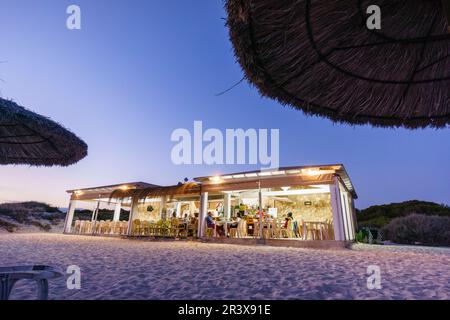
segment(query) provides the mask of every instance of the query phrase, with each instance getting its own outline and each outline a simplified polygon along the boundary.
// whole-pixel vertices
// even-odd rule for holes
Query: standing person
[[[290,225],[293,219],[293,215],[292,212],[288,212],[286,219],[285,217],[284,228],[286,228],[287,229]]]

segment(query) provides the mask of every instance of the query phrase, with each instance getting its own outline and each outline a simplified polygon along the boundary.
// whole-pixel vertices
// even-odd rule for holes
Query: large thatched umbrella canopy
[[[47,118],[32,112],[22,107],[11,101],[0,98],[0,164],[26,164],[38,166],[54,166],[52,165],[67,166],[76,163],[87,155],[87,145],[75,135],[58,124]]]
[[[445,12],[446,0],[226,0],[230,33],[236,56],[249,81],[257,87],[262,95],[267,96],[310,114],[324,116],[336,121],[357,124],[369,123],[376,126],[401,126],[410,128],[425,127],[444,127],[450,125],[450,35]],[[367,19],[372,15],[366,11],[372,5],[377,5],[381,10],[381,30],[367,28]]]

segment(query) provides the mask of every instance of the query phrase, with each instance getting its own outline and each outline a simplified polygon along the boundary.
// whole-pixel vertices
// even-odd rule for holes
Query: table
[[[40,300],[48,300],[48,280],[60,277],[63,275],[60,271],[52,267],[43,265],[33,265],[31,266],[0,267],[0,300],[8,300],[11,292],[16,282],[22,279],[27,279],[36,280],[38,288],[37,298]]]
[[[216,228],[218,226],[223,226],[224,228],[224,233],[226,237],[228,235],[228,231],[229,227],[228,226],[236,222],[232,221],[224,221],[218,220],[216,221],[215,222],[215,230],[214,230],[216,235],[217,235]]]

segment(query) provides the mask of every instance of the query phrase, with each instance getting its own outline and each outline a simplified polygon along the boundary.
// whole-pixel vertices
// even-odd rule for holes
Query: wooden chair
[[[191,234],[192,238],[196,238],[197,236],[198,227],[198,223],[192,223],[188,225],[188,235]]]
[[[122,222],[120,221],[114,221],[111,223],[112,233],[112,234],[117,235],[121,234],[121,228]]]
[[[165,237],[166,236],[169,234],[169,229],[165,221],[161,219],[157,221],[155,229],[155,236]]]
[[[247,222],[245,219],[241,219],[238,221],[237,236],[239,238],[244,238],[248,236],[247,227]]]
[[[89,221],[84,220],[80,222],[80,232],[81,234],[85,234],[90,232],[90,221]]]
[[[264,222],[263,225],[262,231],[262,235],[264,239],[270,239],[272,236],[271,232],[272,234],[271,228],[272,230],[272,223],[266,222]]]
[[[205,237],[210,238],[214,237],[215,233],[215,228],[209,227],[208,226],[208,225],[205,221],[204,231]]]
[[[140,219],[134,219],[132,223],[132,235],[140,236],[141,234],[141,223]]]
[[[326,220],[325,226],[327,237],[328,237],[327,240],[334,240],[334,233],[333,222],[330,220]]]
[[[128,221],[122,221],[120,225],[120,234],[125,235],[128,233]]]
[[[274,219],[271,224],[271,238],[280,238],[282,237],[281,233],[281,229],[278,221]]]
[[[92,233],[93,229],[93,222],[91,221],[86,221],[85,224],[85,233],[90,233],[88,234]]]
[[[317,240],[318,238],[318,232],[317,227],[315,222],[307,222],[306,233],[305,238],[307,241],[309,237],[309,240]]]
[[[151,226],[150,221],[142,221],[141,224],[141,234],[145,236],[150,236],[151,234]]]
[[[92,230],[93,230],[95,234],[100,234],[102,225],[103,225],[103,220],[99,220],[101,221],[94,221],[92,226]]]
[[[102,222],[101,220],[100,227],[100,234],[108,234],[108,231],[109,225],[108,221],[103,220]]]
[[[178,236],[179,227],[180,223],[179,219],[175,218],[172,218],[170,221],[170,225],[168,229],[168,236],[171,237],[177,238]]]
[[[258,239],[256,238],[260,238],[260,231],[261,233],[260,226],[260,222],[257,220],[252,220],[254,221],[253,226],[253,238]]]
[[[103,232],[101,233],[106,234],[111,234],[112,232],[113,227],[112,222],[111,220],[106,220],[104,223],[103,228]]]
[[[228,229],[228,231],[231,239],[232,238],[237,238],[238,236],[238,222],[237,225],[233,227],[230,225]]]
[[[76,220],[74,226],[73,233],[78,233],[78,235],[81,231],[81,220]]]
[[[150,221],[150,236],[154,237],[156,236],[156,232],[157,226],[156,222],[152,221]]]

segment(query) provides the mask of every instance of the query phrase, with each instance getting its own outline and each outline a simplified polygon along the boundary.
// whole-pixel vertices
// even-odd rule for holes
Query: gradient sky
[[[202,120],[206,128],[280,128],[280,162],[281,166],[311,164],[344,163],[359,195],[356,206],[362,208],[372,205],[416,199],[450,204],[450,129],[436,130],[375,129],[368,126],[351,126],[334,124],[328,120],[304,115],[260,96],[255,88],[244,82],[223,96],[215,96],[241,79],[243,74],[235,60],[224,23],[225,14],[221,0],[164,1],[136,0],[74,0],[0,0],[0,88],[1,95],[63,124],[87,142],[90,155],[76,165],[66,168],[35,168],[24,166],[0,166],[0,201],[38,200],[65,207],[68,203],[67,189],[134,181],[143,181],[159,184],[173,184],[185,178],[254,169],[256,166],[209,166],[203,165],[177,166],[171,163],[170,152],[174,144],[169,138],[175,128],[193,128],[193,120]],[[66,7],[71,4],[79,4],[82,11],[82,31],[71,31],[66,28]]]

